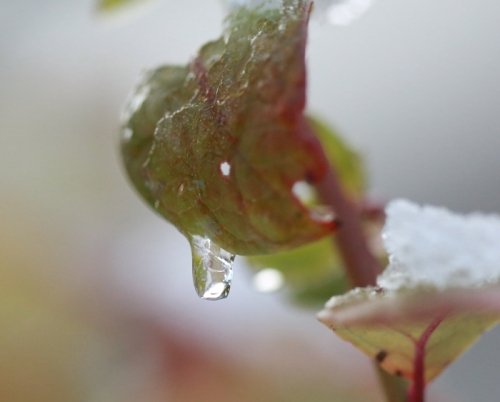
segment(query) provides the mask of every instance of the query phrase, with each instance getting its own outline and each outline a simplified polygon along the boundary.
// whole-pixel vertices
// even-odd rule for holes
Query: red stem
[[[376,280],[381,268],[377,259],[370,250],[362,225],[362,220],[366,213],[366,206],[357,203],[344,193],[343,188],[335,168],[329,163],[317,138],[311,131],[310,127],[306,127],[304,133],[309,142],[317,151],[328,168],[324,176],[318,181],[314,182],[321,198],[324,202],[333,208],[340,226],[333,236],[333,240],[337,245],[345,266],[345,270],[353,287],[363,287],[376,285]],[[391,383],[383,387],[388,402],[400,402],[405,396],[397,389],[388,389],[395,386]],[[383,217],[383,213],[379,207],[376,217]],[[375,370],[382,370],[377,365]]]
[[[334,240],[337,244],[346,268],[347,274],[353,286],[360,287],[368,286],[376,284],[376,277],[381,270],[377,260],[368,247],[368,243],[362,228],[362,207],[354,202],[348,197],[343,192],[334,168],[331,165],[330,168],[316,186],[323,201],[332,207],[340,224],[340,228],[336,232],[334,236]]]
[[[428,342],[431,336],[444,319],[444,315],[435,318],[424,331],[419,339],[415,343],[415,353],[413,367],[413,381],[408,396],[408,402],[425,402],[425,390],[426,386],[425,377],[425,350]]]

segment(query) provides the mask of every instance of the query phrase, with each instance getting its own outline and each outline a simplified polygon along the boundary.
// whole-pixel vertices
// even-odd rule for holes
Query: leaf
[[[298,181],[315,181],[324,175],[327,165],[315,141],[310,140],[310,128],[303,114],[305,99],[305,64],[304,57],[310,2],[303,0],[286,0],[281,10],[265,7],[253,9],[240,8],[231,14],[223,37],[202,47],[197,56],[187,67],[162,67],[147,74],[128,104],[123,131],[122,151],[127,171],[133,183],[147,202],[189,238],[195,235],[207,237],[233,254],[261,254],[292,248],[318,239],[330,233],[335,228],[335,222],[317,217],[292,194],[292,186]]]
[[[97,6],[99,11],[104,12],[111,12],[122,8],[133,4],[143,2],[147,0],[98,0],[98,2]]]
[[[361,199],[364,195],[366,188],[366,173],[361,158],[358,153],[349,146],[342,138],[339,134],[332,129],[325,123],[317,118],[308,118],[313,132],[319,140],[330,164],[334,166],[344,190],[357,199]]]
[[[439,326],[434,330],[425,345],[425,378],[427,382],[431,381],[459,356],[484,332],[500,321],[500,288],[491,290],[487,300],[477,291],[451,290],[441,294],[434,291],[421,289],[388,295],[376,288],[355,291],[330,304],[319,314],[320,320],[344,339],[350,342],[371,357],[387,371],[392,374],[410,379],[414,377],[414,362],[418,342],[433,322],[440,320]]]
[[[442,208],[420,207],[406,201],[394,201],[386,208],[387,220],[383,234],[385,246],[389,253],[389,266],[378,278],[376,287],[355,289],[342,296],[333,297],[319,315],[319,319],[344,339],[352,343],[371,357],[390,373],[412,379],[419,374],[415,368],[418,360],[425,361],[423,379],[428,382],[432,380],[460,355],[484,332],[500,321],[500,251],[498,247],[500,236],[500,216],[473,214],[463,216],[455,215]]]
[[[306,306],[318,307],[334,294],[341,294],[349,289],[349,284],[344,272],[343,264],[336,247],[330,239],[323,239],[314,243],[291,250],[275,254],[248,257],[247,261],[252,268],[258,271],[268,268],[276,269],[283,274],[288,290],[288,295],[297,303]],[[365,187],[365,173],[360,158],[333,130],[316,118],[309,118],[309,122],[314,133],[319,140],[330,164],[335,167],[345,191],[349,193],[355,198],[362,198]],[[318,196],[313,193],[305,202],[311,206],[319,204]]]

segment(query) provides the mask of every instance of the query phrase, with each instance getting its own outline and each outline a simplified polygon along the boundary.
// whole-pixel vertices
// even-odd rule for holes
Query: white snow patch
[[[439,289],[462,287],[466,288],[477,287],[500,282],[500,215],[475,213],[464,215],[455,214],[444,208],[428,206],[420,206],[405,200],[394,200],[386,208],[387,221],[382,235],[385,247],[389,255],[389,265],[376,281],[378,285],[387,291],[424,286],[430,286]]]

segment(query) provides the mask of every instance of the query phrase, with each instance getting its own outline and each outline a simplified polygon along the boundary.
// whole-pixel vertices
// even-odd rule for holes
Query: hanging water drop
[[[208,300],[219,300],[227,297],[230,290],[233,272],[232,266],[235,256],[222,248],[210,239],[205,237],[194,235],[191,239],[193,279],[196,291],[200,298]]]

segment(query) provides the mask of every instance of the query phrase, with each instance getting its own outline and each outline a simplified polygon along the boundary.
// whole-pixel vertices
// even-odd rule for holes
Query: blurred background
[[[0,401],[107,402],[119,401],[172,402],[228,401],[349,402],[380,400],[370,361],[319,324],[311,311],[292,306],[277,295],[261,295],[251,286],[251,273],[241,264],[235,268],[235,279],[230,298],[213,304],[198,300],[192,287],[189,246],[181,235],[144,205],[125,180],[117,146],[120,109],[143,69],[166,63],[186,63],[202,42],[218,36],[225,10],[219,0],[160,0],[146,8],[106,17],[97,13],[94,0],[0,0]],[[324,15],[312,22],[309,44],[309,109],[334,125],[364,155],[374,198],[406,197],[419,202],[441,205],[460,211],[500,212],[500,79],[500,3],[495,0],[377,0],[362,18],[347,26],[330,25]],[[490,332],[431,386],[432,401],[496,401],[500,392],[498,377],[500,328]]]

